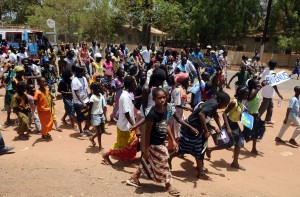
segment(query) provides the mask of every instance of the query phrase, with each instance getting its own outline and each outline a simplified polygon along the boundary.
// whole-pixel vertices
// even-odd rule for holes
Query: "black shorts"
[[[80,104],[74,103],[74,110],[76,114],[77,118],[77,121],[82,121],[87,120],[87,114],[88,110],[84,108],[83,108],[82,104]]]

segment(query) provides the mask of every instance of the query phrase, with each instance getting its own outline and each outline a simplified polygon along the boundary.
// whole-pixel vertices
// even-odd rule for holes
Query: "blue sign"
[[[254,117],[251,115],[245,112],[243,112],[241,118],[241,122],[243,125],[251,130],[252,130],[254,121]]]

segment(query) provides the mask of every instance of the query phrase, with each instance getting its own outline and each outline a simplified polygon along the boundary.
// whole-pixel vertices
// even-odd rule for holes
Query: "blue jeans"
[[[5,146],[5,144],[0,130],[0,150],[2,150]]]

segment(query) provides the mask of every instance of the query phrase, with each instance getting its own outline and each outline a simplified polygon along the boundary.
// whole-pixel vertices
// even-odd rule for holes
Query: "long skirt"
[[[113,146],[107,153],[108,155],[117,157],[121,160],[127,160],[131,161],[135,159],[136,153],[137,153],[138,139],[135,134],[135,132],[125,131],[121,131],[118,127],[117,129],[117,141]]]
[[[38,116],[39,116],[42,129],[41,132],[42,135],[46,135],[52,130],[53,122],[53,116],[50,110],[48,111],[38,111]]]
[[[197,136],[196,137],[193,133],[189,133],[184,131],[180,134],[182,135],[179,141],[179,149],[178,153],[181,154],[189,154],[199,160],[203,160],[206,147],[206,142],[204,134],[202,133]]]
[[[170,170],[170,168],[168,162],[169,156],[167,148],[163,145],[150,145],[149,149],[150,155],[151,156],[147,159],[146,160],[143,156],[141,159],[141,163],[139,167],[142,173],[150,179],[156,182],[161,183],[166,183],[170,182],[172,176]]]
[[[18,125],[19,123],[18,130],[18,134],[25,134],[23,133],[29,131],[29,118],[27,114],[22,112],[18,112]]]

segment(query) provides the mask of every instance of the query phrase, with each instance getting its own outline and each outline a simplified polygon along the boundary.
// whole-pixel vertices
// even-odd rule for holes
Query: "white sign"
[[[47,22],[48,27],[50,28],[54,28],[55,26],[55,21],[51,19],[48,19]]]
[[[274,86],[280,84],[289,80],[290,80],[290,78],[288,74],[284,71],[280,71],[282,72],[271,74],[272,75],[268,75],[265,77],[267,84],[268,84],[272,86]]]

